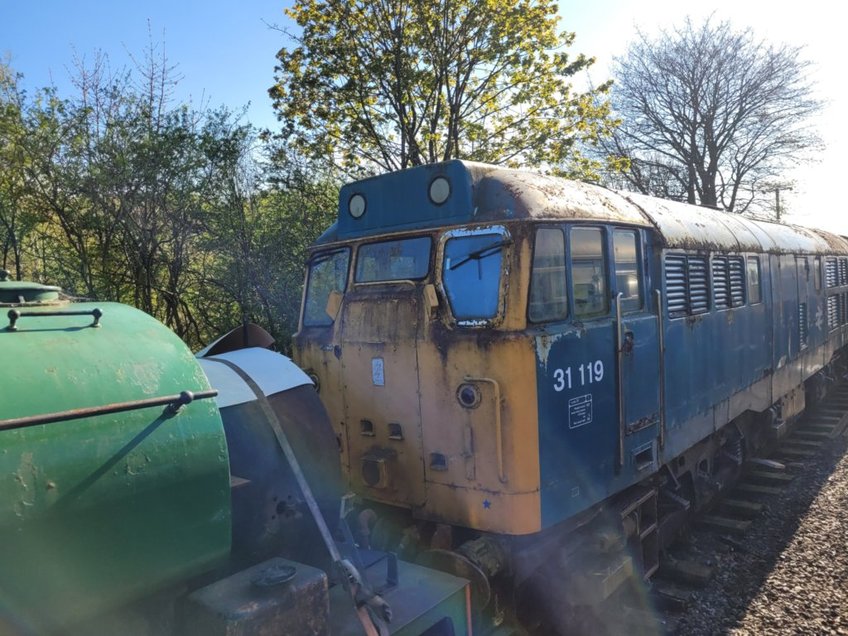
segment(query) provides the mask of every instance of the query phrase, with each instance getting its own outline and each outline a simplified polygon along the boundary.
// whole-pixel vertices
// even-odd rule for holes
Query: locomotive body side
[[[417,523],[421,549],[434,548],[453,571],[474,571],[490,582],[506,571],[522,586],[539,570],[564,581],[557,603],[570,595],[585,602],[577,561],[593,564],[589,570],[611,572],[598,587],[607,595],[633,570],[647,577],[657,568],[659,550],[687,515],[739,475],[743,461],[768,438],[778,437],[804,408],[807,393],[824,389],[845,343],[848,306],[848,241],[827,233],[755,221],[700,208],[482,164],[452,161],[350,183],[340,192],[338,220],[310,251],[300,329],[295,338],[296,360],[316,378],[336,430],[346,479],[365,500],[408,510]],[[453,527],[452,558],[439,553],[445,540],[432,525]],[[541,579],[535,589],[556,590]]]

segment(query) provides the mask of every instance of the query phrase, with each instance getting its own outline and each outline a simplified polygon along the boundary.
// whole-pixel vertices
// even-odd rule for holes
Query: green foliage
[[[551,0],[381,0],[375,1],[299,0],[286,12],[300,27],[296,48],[279,50],[275,85],[269,90],[283,127],[283,135],[309,157],[331,159],[350,173],[398,169],[455,158],[513,165],[562,166],[562,171],[575,176],[594,176],[600,164],[581,155],[580,144],[595,143],[615,126],[604,98],[610,83],[584,93],[574,93],[568,79],[589,67],[595,61],[580,54],[572,58],[566,51],[575,35],[557,32],[557,4]]]
[[[306,248],[331,222],[337,189],[332,179],[291,154],[276,150],[279,163],[267,162],[256,131],[226,110],[198,111],[170,101],[171,68],[149,56],[146,65],[131,73],[111,74],[103,57],[90,68],[79,68],[75,80],[79,93],[63,100],[53,90],[43,90],[30,97],[20,90],[13,70],[0,65],[0,241],[2,265],[17,277],[58,284],[71,294],[133,304],[165,322],[195,348],[249,319],[270,331],[284,351],[297,325]]]

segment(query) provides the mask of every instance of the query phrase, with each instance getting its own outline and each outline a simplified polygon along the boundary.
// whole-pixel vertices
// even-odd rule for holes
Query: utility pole
[[[781,191],[793,191],[794,181],[783,181],[781,182],[774,182],[763,184],[765,186],[760,192],[767,193],[774,192],[775,198],[775,215],[777,224],[781,222],[781,216],[782,212],[781,207],[781,201],[780,197]]]

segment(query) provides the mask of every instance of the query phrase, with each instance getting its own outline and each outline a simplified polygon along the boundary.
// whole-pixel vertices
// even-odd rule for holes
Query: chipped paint
[[[536,347],[536,352],[537,358],[547,372],[548,360],[552,346],[565,335],[561,333],[556,334],[546,334],[539,336],[535,339]]]

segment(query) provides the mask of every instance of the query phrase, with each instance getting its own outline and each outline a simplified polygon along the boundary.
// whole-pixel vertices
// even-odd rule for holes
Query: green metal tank
[[[228,556],[231,539],[230,485],[227,448],[222,422],[206,377],[188,348],[168,329],[143,312],[115,303],[67,302],[56,287],[10,281],[6,272],[0,272],[0,631],[41,633],[104,612],[213,568]]]

